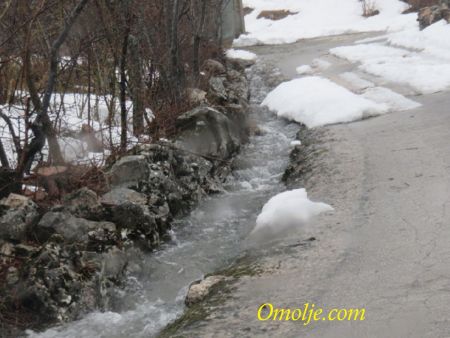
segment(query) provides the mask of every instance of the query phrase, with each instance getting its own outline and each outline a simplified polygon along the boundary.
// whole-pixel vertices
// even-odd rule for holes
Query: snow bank
[[[264,206],[261,213],[256,220],[256,226],[250,235],[250,238],[267,240],[285,233],[289,231],[295,230],[307,223],[313,217],[325,212],[334,210],[331,206],[321,203],[313,202],[309,200],[305,189],[296,189],[298,190],[287,191],[277,195],[269,200]]]
[[[439,58],[432,54],[440,48],[436,45],[430,45],[422,52],[416,52],[394,47],[373,43],[375,44],[362,44],[333,48],[330,52],[335,55],[353,62],[361,62],[360,69],[366,72],[383,78],[391,82],[405,84],[411,86],[418,94],[426,94],[441,91],[450,88],[450,59],[445,60],[446,53],[443,54],[444,58]],[[401,40],[397,34],[395,38],[398,44],[402,41],[405,44],[413,45],[412,40]],[[450,30],[446,33],[449,34]]]
[[[262,105],[277,112],[278,116],[287,118],[303,124],[309,127],[314,127],[337,123],[354,121],[365,117],[382,114],[388,112],[388,106],[383,104],[379,104],[355,94],[327,79],[320,77],[306,77],[283,83],[268,94]]]
[[[442,20],[421,31],[416,27],[396,33],[391,34],[387,36],[389,42],[394,45],[401,47],[419,50],[425,54],[450,61],[450,25],[444,20]]]
[[[226,56],[231,59],[238,59],[251,61],[256,60],[257,56],[256,54],[248,51],[242,50],[230,49],[226,51]]]
[[[359,32],[380,31],[397,31],[406,27],[414,27],[418,25],[416,21],[417,13],[404,15],[400,14],[408,7],[405,3],[399,0],[375,0],[376,6],[380,11],[379,15],[368,18],[362,17],[362,8],[360,0],[244,0],[244,6],[255,9],[245,18],[248,33],[235,40],[235,46],[245,46],[259,44],[277,44],[292,43],[300,39]],[[264,10],[287,10],[295,14],[277,21],[257,17]]]

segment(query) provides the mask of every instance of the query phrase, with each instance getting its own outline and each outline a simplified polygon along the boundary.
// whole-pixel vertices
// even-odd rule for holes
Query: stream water
[[[251,117],[263,132],[260,136],[253,136],[237,158],[238,169],[234,170],[226,182],[226,193],[210,197],[202,202],[200,206],[187,217],[176,222],[173,228],[172,241],[164,245],[160,251],[146,256],[139,277],[130,277],[130,283],[133,287],[123,291],[122,302],[117,312],[92,313],[80,320],[63,326],[52,328],[40,334],[34,333],[29,334],[32,338],[95,337],[153,337],[169,323],[181,315],[184,310],[184,300],[188,287],[192,281],[201,279],[204,275],[224,268],[235,260],[245,249],[245,239],[254,226],[256,218],[265,202],[274,195],[284,190],[281,177],[287,165],[292,142],[298,129],[297,125],[278,119],[270,112],[259,105],[269,90],[266,79],[271,76],[277,76],[267,71],[267,67],[258,63],[248,73],[252,85]]]

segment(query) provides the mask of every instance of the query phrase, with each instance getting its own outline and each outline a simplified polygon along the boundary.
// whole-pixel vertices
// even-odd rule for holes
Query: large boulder
[[[64,209],[77,217],[98,220],[102,219],[104,215],[104,211],[97,195],[95,192],[87,188],[82,188],[64,197]]]
[[[48,212],[41,219],[35,229],[35,234],[39,241],[44,242],[48,240],[55,234],[62,236],[63,239],[68,242],[83,242],[88,243],[90,234],[92,236],[98,231],[103,232],[116,233],[116,227],[114,223],[108,222],[100,222],[90,221],[82,218],[78,218],[67,212]]]
[[[186,95],[191,105],[198,105],[206,102],[207,100],[206,98],[207,94],[206,92],[200,89],[196,88],[188,88],[186,91]]]
[[[158,213],[151,210],[148,205],[151,201],[147,195],[127,188],[119,187],[113,189],[102,197],[102,203],[110,210],[111,218],[116,225],[120,228],[123,239],[128,238],[140,243],[147,249],[151,249],[160,244],[160,233],[157,222]],[[164,216],[168,216],[168,211],[166,211]]]
[[[201,68],[202,72],[209,77],[213,76],[217,76],[224,75],[226,72],[226,68],[223,64],[216,60],[211,59],[207,59],[203,64]]]
[[[211,159],[224,160],[231,158],[240,148],[241,140],[240,126],[236,124],[223,113],[213,108],[204,105],[196,108],[182,115],[178,118],[177,124],[181,131],[178,137],[178,143],[182,148],[200,155]]]
[[[24,196],[15,194],[11,194],[6,198],[2,199],[0,202],[0,238],[10,240],[18,241],[25,240],[27,235],[27,232],[35,225],[39,218],[38,206],[30,199]]]
[[[148,179],[149,170],[148,163],[145,156],[139,155],[133,155],[131,156],[126,156],[122,158],[113,165],[110,171],[110,181],[113,186],[124,185],[131,185],[135,184],[140,181]]]
[[[209,83],[209,88],[207,96],[208,100],[217,104],[222,104],[226,102],[228,98],[228,94],[227,90],[225,86],[226,77],[222,76],[215,76],[210,78]]]

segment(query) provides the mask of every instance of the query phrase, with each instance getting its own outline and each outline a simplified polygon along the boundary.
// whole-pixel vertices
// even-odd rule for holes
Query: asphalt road
[[[307,247],[279,243],[257,259],[262,272],[252,276],[244,276],[232,285],[232,292],[218,303],[208,305],[210,312],[209,319],[192,325],[180,333],[188,336],[209,337],[450,337],[450,92],[410,97],[424,105],[420,108],[404,112],[398,112],[353,123],[323,127],[322,145],[326,152],[317,161],[317,172],[307,185],[311,199],[330,203],[337,210],[332,214],[322,216],[300,234],[300,238],[317,237],[316,241]],[[281,69],[286,77],[295,77],[295,68],[320,56],[334,64],[323,75],[333,79],[341,72],[356,70],[357,66],[331,57],[327,52],[332,47],[346,44],[363,37],[359,35],[303,41],[293,45],[273,47],[256,47],[252,49],[264,60]],[[257,321],[257,308],[264,303],[273,303],[276,307],[297,308],[308,302],[327,309],[335,308],[366,308],[366,320],[361,322],[337,322],[321,321],[305,326],[302,322]],[[381,84],[404,94],[413,94],[409,88],[387,83]],[[382,80],[372,78],[376,83]]]

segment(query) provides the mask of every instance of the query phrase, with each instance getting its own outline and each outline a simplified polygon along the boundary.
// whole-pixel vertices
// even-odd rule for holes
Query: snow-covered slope
[[[254,10],[246,16],[246,27],[248,34],[242,36],[234,42],[236,46],[246,46],[258,44],[278,44],[291,43],[300,39],[356,32],[381,31],[397,31],[409,27],[417,26],[417,14],[400,14],[409,6],[400,0],[374,0],[375,8],[380,11],[379,15],[367,18],[362,16],[362,6],[360,0],[244,0],[244,6]],[[290,15],[283,19],[276,21],[258,17],[263,10],[286,10],[297,14]]]

